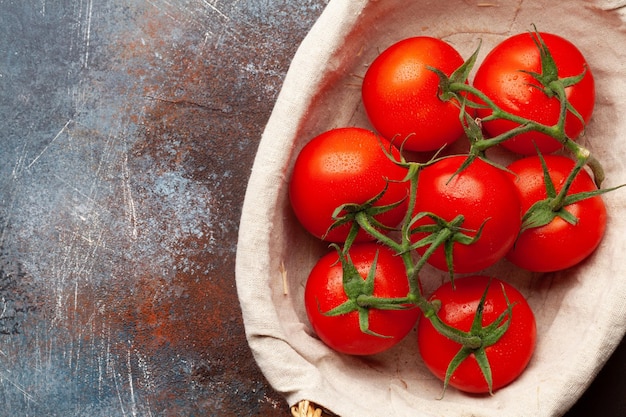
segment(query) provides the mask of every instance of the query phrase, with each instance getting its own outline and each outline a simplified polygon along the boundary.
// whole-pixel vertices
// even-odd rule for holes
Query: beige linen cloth
[[[517,381],[490,397],[469,396],[449,388],[443,400],[438,400],[443,385],[429,374],[418,356],[414,332],[392,351],[368,358],[354,358],[332,352],[312,334],[301,299],[308,272],[327,246],[308,236],[297,224],[288,204],[287,183],[296,154],[310,138],[328,129],[345,126],[369,126],[360,101],[360,83],[367,66],[380,51],[402,38],[419,35],[438,36],[455,46],[466,59],[482,43],[479,61],[493,45],[510,35],[531,30],[534,23],[539,30],[559,34],[573,41],[586,57],[596,78],[597,102],[593,118],[582,141],[604,165],[607,174],[606,187],[626,183],[626,36],[623,0],[599,2],[575,0],[564,1],[444,0],[332,0],[300,47],[293,61],[258,149],[244,203],[237,251],[236,280],[247,337],[255,358],[270,383],[292,404],[307,398],[344,417],[425,416],[559,416],[569,409],[595,376],[626,331],[625,217],[626,189],[604,195],[610,215],[607,233],[597,252],[582,265],[566,272],[543,275],[520,272],[504,262],[484,272],[510,281],[526,295],[538,318],[538,346],[528,369]],[[427,269],[422,276],[429,291],[445,280],[445,275]]]

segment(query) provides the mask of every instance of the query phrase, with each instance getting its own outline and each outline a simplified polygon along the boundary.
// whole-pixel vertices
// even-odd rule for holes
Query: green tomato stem
[[[457,83],[449,83],[450,91],[456,94],[463,93],[479,98],[483,102],[491,109],[492,114],[483,120],[502,119],[519,124],[519,126],[498,136],[488,139],[480,138],[475,145],[478,149],[482,151],[502,143],[514,136],[530,131],[536,131],[550,136],[564,143],[565,136],[563,127],[564,123],[560,121],[555,125],[552,126],[539,123],[529,119],[509,113],[499,107],[496,103],[480,90],[466,83]],[[476,106],[479,104],[472,103]]]

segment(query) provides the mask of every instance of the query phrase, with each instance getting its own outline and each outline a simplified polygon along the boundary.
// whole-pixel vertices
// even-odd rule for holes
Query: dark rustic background
[[[328,0],[0,0],[0,416],[288,416],[287,403],[265,382],[246,344],[234,281],[234,267],[239,218],[244,193],[257,145],[295,50],[324,7]],[[594,384],[569,416],[626,416],[626,348],[623,344]]]

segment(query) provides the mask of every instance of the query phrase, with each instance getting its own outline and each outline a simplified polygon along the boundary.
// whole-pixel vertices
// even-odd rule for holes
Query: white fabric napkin
[[[360,103],[360,83],[367,66],[379,52],[402,38],[419,35],[438,36],[455,46],[466,59],[482,43],[480,60],[494,45],[508,36],[536,28],[566,37],[576,44],[586,57],[595,75],[597,94],[595,113],[583,141],[604,165],[607,174],[606,187],[626,183],[626,32],[623,18],[625,1],[606,1],[399,0],[332,0],[297,51],[259,146],[243,206],[237,254],[236,280],[247,337],[255,358],[271,385],[285,396],[290,405],[307,398],[344,417],[419,416],[560,416],[574,404],[616,347],[626,331],[626,279],[624,272],[626,218],[621,217],[626,203],[626,189],[604,195],[610,216],[606,236],[596,253],[582,265],[561,273],[543,275],[524,273],[504,262],[485,272],[508,280],[526,295],[537,316],[539,334],[536,352],[526,372],[516,381],[491,397],[469,396],[449,388],[444,399],[437,400],[443,385],[429,374],[418,356],[414,332],[390,352],[367,358],[355,358],[337,354],[320,342],[310,329],[303,306],[303,291],[308,272],[327,247],[306,234],[296,221],[288,204],[287,183],[296,154],[311,137],[331,128],[346,126],[370,127]],[[444,277],[430,270],[427,285],[436,286]]]

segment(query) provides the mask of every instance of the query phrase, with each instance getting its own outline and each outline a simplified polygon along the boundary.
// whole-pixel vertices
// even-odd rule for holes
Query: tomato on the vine
[[[349,298],[344,287],[344,268],[337,252],[333,251],[322,257],[311,271],[306,284],[304,298],[307,315],[314,331],[323,342],[336,351],[352,355],[372,355],[385,351],[400,342],[414,326],[420,314],[420,309],[413,307],[402,309],[387,309],[367,308],[368,326],[366,333],[361,327],[359,312],[355,310],[345,314],[331,315],[327,314],[347,302]],[[385,246],[374,243],[356,243],[349,248],[349,259],[355,268],[356,279],[363,280],[361,285],[365,285],[366,279],[375,265],[371,295],[378,297],[406,297],[409,291],[409,285],[403,261],[391,250]],[[352,289],[356,283],[352,282]]]
[[[362,99],[368,118],[377,131],[398,146],[403,145],[405,149],[413,151],[427,151],[436,150],[455,141],[463,135],[464,130],[459,118],[459,103],[455,101],[442,101],[438,95],[440,77],[428,67],[436,68],[449,75],[463,64],[463,58],[451,45],[440,39],[423,36],[405,39],[394,44],[382,52],[371,64],[365,74],[362,85]]]
[[[365,205],[384,191],[383,195],[372,204],[374,210],[383,206],[394,206],[389,210],[372,216],[384,226],[392,228],[398,225],[406,214],[408,191],[408,184],[402,181],[406,175],[407,170],[393,162],[382,148],[392,153],[393,157],[399,159],[399,151],[385,139],[366,129],[354,127],[332,129],[317,136],[307,143],[297,156],[289,184],[289,196],[291,204],[297,218],[307,231],[319,238],[333,242],[344,242],[351,227],[350,222],[329,230],[334,221],[333,214],[338,207],[347,204]],[[355,241],[374,240],[361,229]]]
[[[441,306],[436,315],[445,323],[464,332],[469,332],[472,327],[479,303],[488,286],[482,313],[482,328],[486,327],[493,323],[511,306],[507,330],[494,344],[484,347],[484,352],[491,371],[492,391],[502,388],[516,379],[527,366],[535,349],[537,332],[534,314],[524,296],[515,288],[509,284],[497,279],[484,276],[469,276],[456,279],[453,287],[451,282],[446,282],[431,295],[430,300],[440,300]],[[450,364],[461,349],[461,345],[439,333],[425,316],[421,316],[418,323],[417,334],[419,351],[426,366],[438,378],[445,381]],[[462,391],[473,393],[489,393],[489,385],[477,359],[477,353],[472,353],[460,363],[449,378],[448,384]]]
[[[536,33],[522,33],[506,39],[490,51],[478,69],[472,83],[506,112],[547,125],[555,125],[559,119],[560,103],[556,96],[546,94],[543,86],[529,73],[542,73],[542,62]],[[595,89],[593,75],[584,57],[578,48],[568,40],[554,34],[539,32],[556,65],[559,78],[575,77],[584,73],[584,77],[577,83],[565,88],[565,93],[570,105],[578,112],[584,123],[573,113],[569,110],[565,122],[565,132],[570,139],[576,139],[590,119],[593,111],[595,99]],[[530,155],[536,153],[535,144],[543,154],[554,152],[562,147],[561,143],[548,135],[532,132],[527,132],[503,142],[502,146],[519,154]],[[502,119],[483,121],[483,127],[489,136],[497,136],[519,125],[513,122]],[[484,118],[492,114],[492,109],[482,108],[477,111],[478,117]]]
[[[311,139],[297,155],[288,183],[289,201],[299,224],[315,237],[330,242],[333,250],[321,257],[310,272],[304,289],[304,307],[312,332],[331,349],[349,355],[376,355],[398,345],[417,324],[417,346],[426,367],[445,384],[469,393],[491,393],[513,382],[527,368],[535,349],[538,331],[534,314],[523,294],[508,282],[483,275],[483,271],[505,258],[518,267],[541,273],[569,268],[587,258],[599,245],[606,229],[607,213],[600,195],[614,189],[598,189],[586,170],[586,166],[600,185],[604,172],[583,146],[574,142],[591,118],[595,99],[594,78],[584,57],[574,44],[559,36],[538,31],[513,36],[496,46],[481,63],[470,86],[468,78],[478,56],[478,50],[465,62],[455,48],[443,40],[425,36],[408,38],[392,45],[375,58],[364,75],[361,91],[363,106],[373,130],[356,127],[333,128]],[[466,134],[470,146],[466,155],[435,156],[427,162],[415,162],[401,153],[438,151]],[[449,273],[451,278],[426,299],[419,276],[425,263]],[[486,150],[497,144],[526,157],[510,164],[506,169],[486,159]],[[576,160],[550,154],[564,146],[577,156]],[[455,274],[472,274],[458,279]]]
[[[515,265],[534,272],[549,272],[565,269],[577,264],[593,253],[600,243],[606,229],[607,211],[601,196],[597,195],[565,206],[560,209],[570,213],[578,222],[573,225],[557,214],[547,225],[525,229],[520,235],[507,257]],[[511,176],[518,190],[524,213],[537,202],[545,200],[548,196],[541,159],[537,156],[530,156],[511,163],[508,168],[512,172]],[[556,193],[560,192],[575,165],[574,161],[564,156],[548,155],[543,157]],[[596,191],[597,187],[591,177],[584,169],[576,175],[566,195]]]
[[[449,223],[437,233],[450,235],[447,243],[439,246],[426,261],[440,270],[449,270],[447,252],[451,247],[453,271],[459,273],[470,273],[477,272],[494,264],[505,256],[512,247],[519,232],[521,223],[521,207],[515,186],[505,171],[477,158],[461,171],[457,172],[467,161],[467,156],[457,155],[444,158],[425,168],[419,173],[416,199],[413,214],[431,213]],[[422,216],[412,226],[414,230],[436,224],[437,220],[430,216]],[[421,231],[412,235],[412,240],[416,242],[429,236],[430,231]],[[422,256],[430,246],[426,245],[417,249]],[[461,242],[469,239],[475,239],[470,243]]]

